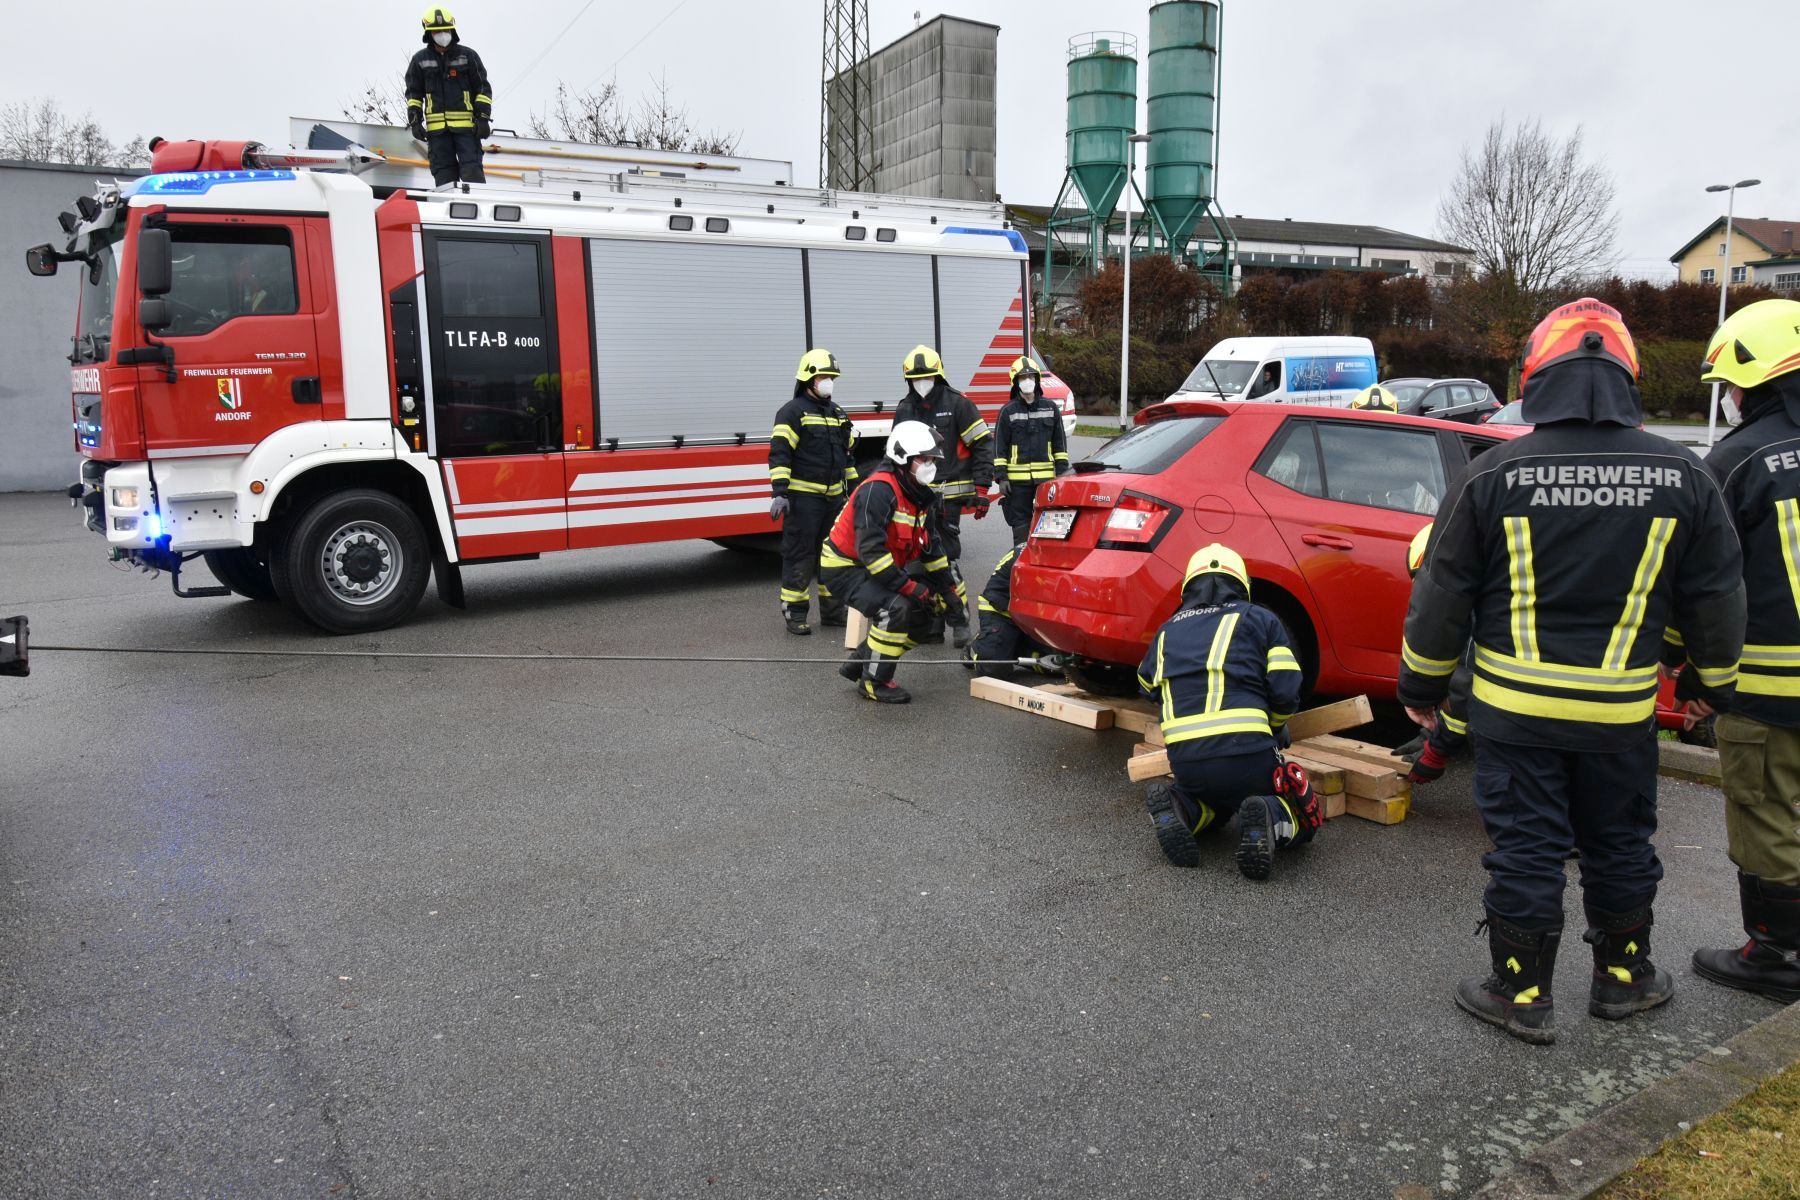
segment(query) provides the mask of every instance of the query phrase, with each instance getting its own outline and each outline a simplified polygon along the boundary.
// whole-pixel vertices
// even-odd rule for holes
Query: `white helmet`
[[[904,421],[894,425],[887,441],[885,455],[887,459],[904,468],[913,457],[926,456],[942,459],[937,438],[930,426],[918,421]]]

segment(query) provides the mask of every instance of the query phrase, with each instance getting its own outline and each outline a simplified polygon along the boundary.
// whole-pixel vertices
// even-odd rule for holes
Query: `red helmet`
[[[1641,367],[1633,339],[1619,312],[1609,305],[1591,298],[1583,298],[1557,308],[1536,327],[1528,339],[1521,366],[1520,381],[1521,392],[1534,373],[1547,367],[1582,358],[1595,358],[1613,363],[1626,371],[1634,381],[1641,378]]]

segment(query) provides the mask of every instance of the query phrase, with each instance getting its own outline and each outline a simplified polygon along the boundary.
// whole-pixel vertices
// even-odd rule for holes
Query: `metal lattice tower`
[[[862,191],[873,190],[874,153],[868,0],[824,0],[824,28],[821,97],[821,138],[819,177],[821,187]]]

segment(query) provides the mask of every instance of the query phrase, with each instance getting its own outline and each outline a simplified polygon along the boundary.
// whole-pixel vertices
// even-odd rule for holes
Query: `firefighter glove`
[[[478,116],[475,120],[475,131],[478,139],[485,140],[491,137],[492,131],[492,125],[489,119]]]
[[[1003,476],[995,480],[995,486],[1000,496],[1005,497],[1009,495],[1011,490],[1011,480]]]
[[[1065,459],[1060,459],[1056,462],[1054,473],[1056,476],[1060,476],[1071,473],[1073,469],[1071,464]]]
[[[426,140],[426,132],[422,116],[416,116],[409,126],[409,131],[412,137],[417,140],[422,141]]]
[[[786,496],[775,496],[770,509],[771,520],[779,521],[784,518],[790,507],[790,502]]]
[[[970,511],[973,520],[981,520],[987,515],[990,507],[990,502],[984,497],[976,496],[974,500],[966,503],[966,506]]]
[[[903,581],[898,590],[900,595],[915,603],[927,606],[931,604],[932,595],[929,589],[917,579],[909,577]]]

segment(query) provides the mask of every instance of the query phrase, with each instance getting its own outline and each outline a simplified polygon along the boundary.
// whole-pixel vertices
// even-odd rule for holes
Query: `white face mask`
[[[813,387],[815,394],[821,398],[829,398],[833,394],[834,384],[834,379],[830,377],[821,377],[814,380]]]
[[[916,379],[911,382],[912,391],[920,398],[928,398],[937,383],[933,377],[924,379]]]
[[[1733,388],[1725,391],[1721,398],[1721,410],[1728,424],[1735,427],[1741,424],[1742,414],[1737,398],[1737,390]]]
[[[1037,390],[1037,381],[1029,377],[1025,377],[1018,380],[1018,389],[1022,396],[1028,397],[1034,395]]]
[[[451,43],[453,35],[448,32],[437,32],[432,35],[432,40],[439,48],[448,47]]]
[[[920,463],[915,463],[912,467],[913,476],[922,485],[929,486],[935,481],[937,474],[937,464],[935,460],[928,459]]]

